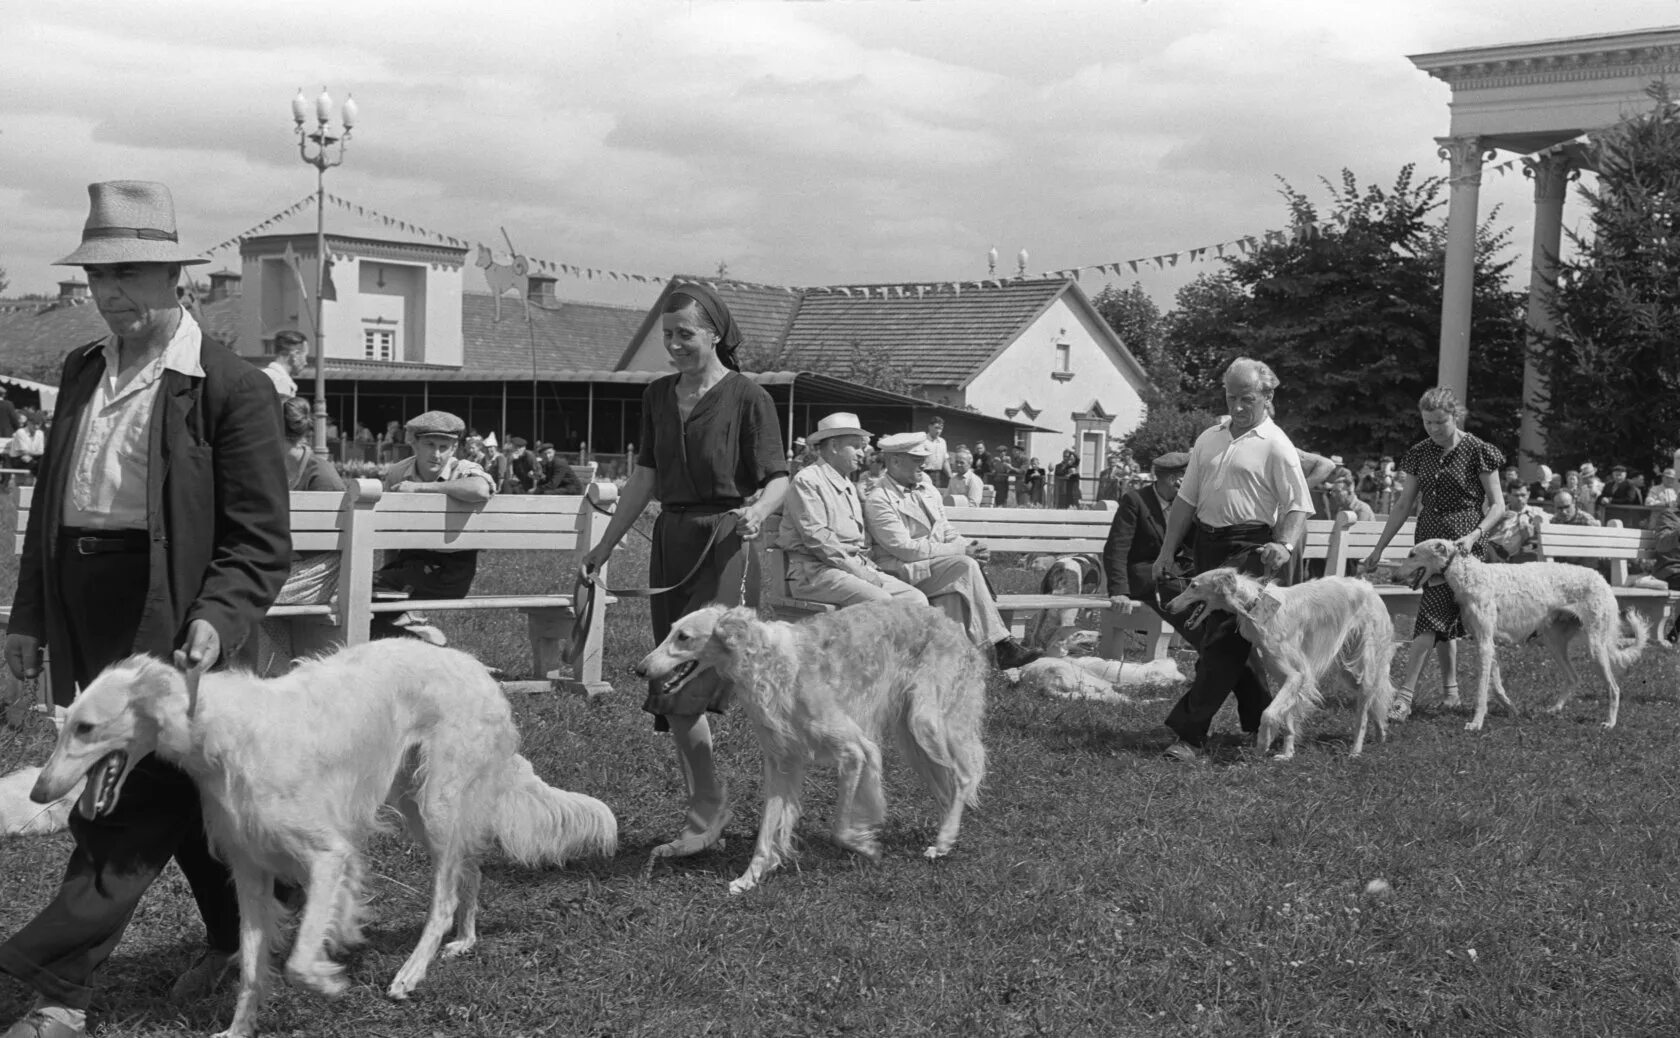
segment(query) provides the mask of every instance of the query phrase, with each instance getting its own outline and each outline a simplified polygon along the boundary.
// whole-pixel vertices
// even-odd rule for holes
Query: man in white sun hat
[[[933,448],[926,433],[911,432],[881,437],[877,444],[887,473],[865,493],[864,514],[873,557],[881,569],[909,583],[963,625],[971,640],[982,649],[994,648],[997,665],[1004,669],[1024,666],[1040,656],[1015,640],[1000,614],[980,564],[989,556],[986,544],[959,534],[945,517],[940,493],[923,467]]]
[[[19,678],[39,675],[43,646],[50,651],[53,699],[63,706],[108,665],[137,652],[174,660],[182,669],[205,670],[232,656],[262,618],[287,577],[292,552],[280,405],[274,386],[262,372],[207,336],[180,303],[176,289],[184,265],[207,262],[179,243],[171,195],[162,183],[120,181],[90,185],[91,210],[78,248],[57,264],[83,268],[92,300],[111,333],[69,352],[25,536],[6,645],[7,664]],[[238,912],[230,874],[208,848],[197,788],[186,774],[150,755],[135,764],[114,803],[97,794],[109,765],[96,766],[69,827],[76,844],[55,899],[0,948],[0,968],[39,993],[34,1007],[3,1038],[77,1038],[85,1033],[94,976],[112,952],[145,891],[172,858],[182,867],[205,923],[207,950],[170,991],[177,1002],[208,995],[230,970],[239,944]]]
[[[790,596],[841,606],[870,601],[908,600],[926,604],[927,597],[907,583],[881,570],[871,558],[860,492],[849,478],[858,466],[870,436],[853,413],[838,412],[824,417],[806,442],[818,453],[817,461],[800,469],[791,481],[777,544],[786,554]]]

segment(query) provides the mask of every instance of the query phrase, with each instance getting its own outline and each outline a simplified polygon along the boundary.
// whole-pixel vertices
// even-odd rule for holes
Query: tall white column
[[[1545,459],[1546,437],[1542,415],[1547,387],[1544,373],[1534,360],[1533,349],[1557,328],[1552,311],[1561,246],[1562,214],[1568,183],[1578,175],[1581,154],[1578,148],[1566,148],[1523,161],[1525,175],[1534,180],[1534,227],[1531,254],[1531,274],[1526,319],[1530,349],[1525,354],[1523,385],[1523,409],[1520,432],[1518,465],[1525,480],[1536,479],[1538,466]]]
[[[1448,235],[1443,278],[1441,336],[1437,384],[1452,388],[1461,401],[1467,401],[1468,360],[1473,291],[1475,249],[1478,224],[1478,200],[1484,154],[1492,156],[1478,135],[1437,138],[1440,156],[1450,162],[1449,187]]]

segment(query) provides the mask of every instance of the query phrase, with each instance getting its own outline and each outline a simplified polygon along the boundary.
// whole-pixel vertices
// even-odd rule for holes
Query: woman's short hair
[[[305,399],[296,396],[286,399],[282,405],[284,428],[288,442],[296,443],[307,437],[313,429],[313,418],[311,404]]]
[[[1438,412],[1451,414],[1457,423],[1462,423],[1467,415],[1467,409],[1459,400],[1451,387],[1437,386],[1426,391],[1419,399],[1419,412]]]

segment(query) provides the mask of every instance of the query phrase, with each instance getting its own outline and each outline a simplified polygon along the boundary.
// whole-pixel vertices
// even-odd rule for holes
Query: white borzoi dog
[[[76,697],[33,795],[38,802],[54,799],[88,777],[76,810],[93,819],[112,810],[135,763],[151,752],[189,773],[200,790],[210,842],[234,873],[241,919],[241,987],[228,1035],[253,1035],[280,921],[272,886],[277,878],[305,885],[308,897],[286,969],[289,980],[328,995],[342,992],[347,982],[326,951],[358,942],[364,845],[389,804],[434,861],[432,905],[419,942],[388,988],[392,998],[404,998],[420,983],[453,921],[455,938],[442,952],[456,956],[474,945],[480,854],[493,839],[520,862],[562,861],[579,853],[615,851],[616,821],[600,800],[545,785],[517,752],[519,739],[506,698],[484,666],[466,653],[402,639],[370,642],[303,663],[287,675],[265,680],[241,671],[214,672],[193,679],[154,657],[134,656],[110,667]]]
[[[1302,720],[1322,706],[1326,681],[1347,688],[1357,696],[1358,720],[1349,755],[1361,754],[1369,721],[1375,721],[1379,740],[1386,736],[1386,716],[1394,693],[1389,671],[1394,651],[1393,623],[1379,595],[1369,583],[1355,578],[1331,577],[1310,580],[1291,586],[1266,585],[1227,566],[1199,574],[1166,608],[1171,611],[1192,611],[1186,622],[1193,629],[1202,623],[1209,608],[1234,614],[1243,637],[1253,645],[1273,686],[1273,700],[1263,714],[1256,743],[1262,753],[1268,750],[1281,730],[1284,740],[1278,759],[1293,757]]]
[[[1644,621],[1631,612],[1619,618],[1633,631],[1631,640],[1619,641],[1618,611],[1613,591],[1602,575],[1589,567],[1555,562],[1488,564],[1463,551],[1450,539],[1432,539],[1417,543],[1395,572],[1398,579],[1409,581],[1415,589],[1430,580],[1445,580],[1459,606],[1465,629],[1478,646],[1480,667],[1475,712],[1464,728],[1477,731],[1484,725],[1491,689],[1514,716],[1518,711],[1504,688],[1496,653],[1496,642],[1518,643],[1539,632],[1567,677],[1565,689],[1547,711],[1555,714],[1566,705],[1582,678],[1567,656],[1575,634],[1585,633],[1589,654],[1597,664],[1609,688],[1609,709],[1602,727],[1613,728],[1618,721],[1620,690],[1613,668],[1630,666],[1646,648],[1649,634]]]
[[[882,852],[874,830],[885,819],[881,744],[890,737],[939,803],[944,815],[935,842],[924,852],[930,860],[948,854],[957,838],[965,805],[973,805],[986,768],[982,733],[987,663],[959,626],[934,607],[895,603],[863,603],[794,623],[762,621],[751,608],[706,607],[679,620],[664,641],[637,665],[637,673],[675,688],[706,667],[727,680],[753,722],[763,754],[764,810],[755,851],[748,869],[729,885],[731,893],[744,893],[789,856],[806,766],[834,762],[840,773],[833,835],[841,846],[877,860]]]

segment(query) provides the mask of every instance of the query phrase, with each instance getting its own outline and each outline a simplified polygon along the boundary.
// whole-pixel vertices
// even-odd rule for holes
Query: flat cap
[[[465,422],[451,413],[439,410],[432,410],[423,413],[408,422],[406,428],[409,433],[416,436],[425,435],[444,435],[459,438],[465,430]]]
[[[1189,455],[1185,452],[1171,452],[1157,457],[1152,461],[1152,469],[1159,471],[1181,471],[1187,469],[1189,462]]]

